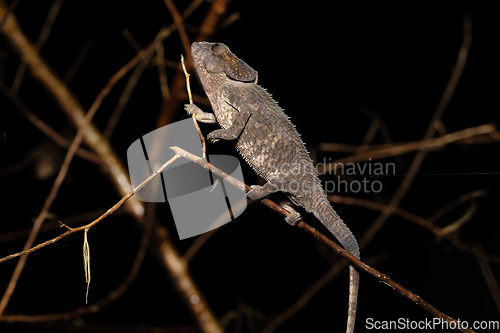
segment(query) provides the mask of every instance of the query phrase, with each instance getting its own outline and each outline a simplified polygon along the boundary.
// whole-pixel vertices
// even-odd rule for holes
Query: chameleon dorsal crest
[[[231,52],[227,46],[221,43],[216,43],[211,46],[211,51],[217,60],[225,74],[232,79],[237,81],[248,82],[256,81],[257,79],[258,72],[252,68],[242,60],[237,57]]]

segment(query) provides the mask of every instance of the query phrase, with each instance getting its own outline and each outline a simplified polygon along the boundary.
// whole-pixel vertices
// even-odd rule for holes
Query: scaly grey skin
[[[257,72],[231,52],[223,43],[192,43],[192,56],[195,68],[204,90],[210,100],[214,113],[206,113],[193,104],[188,104],[184,106],[188,113],[196,115],[197,120],[207,123],[219,123],[222,128],[209,133],[207,138],[213,140],[235,140],[237,150],[253,169],[259,175],[267,181],[263,186],[254,185],[247,195],[250,200],[258,200],[274,192],[284,192],[290,200],[279,204],[294,214],[285,220],[293,226],[300,220],[300,215],[296,213],[291,204],[302,207],[320,220],[339,241],[345,249],[359,259],[360,255],[356,239],[331,206],[322,188],[315,169],[299,134],[289,119],[266,90],[257,85]],[[359,273],[350,265],[350,281],[347,332],[353,333],[356,313],[359,279]]]

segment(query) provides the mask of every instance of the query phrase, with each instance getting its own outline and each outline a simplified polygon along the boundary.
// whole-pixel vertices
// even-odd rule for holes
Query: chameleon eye
[[[219,55],[227,51],[227,46],[221,43],[216,43],[212,45],[211,50],[214,54]]]

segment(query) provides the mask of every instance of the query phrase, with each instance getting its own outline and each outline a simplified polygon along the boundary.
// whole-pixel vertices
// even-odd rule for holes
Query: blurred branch
[[[108,142],[91,122],[91,120],[105,97],[116,83],[145,57],[156,49],[156,44],[167,38],[176,27],[175,25],[168,29],[162,29],[153,42],[120,69],[108,82],[98,95],[87,113],[64,83],[52,70],[40,56],[37,50],[21,30],[14,15],[8,14],[3,2],[0,2],[0,17],[6,17],[1,31],[13,48],[26,62],[33,77],[41,83],[59,104],[78,130],[74,140],[68,151],[60,171],[37,219],[23,249],[27,250],[31,248],[50,207],[67,172],[71,161],[78,146],[82,140],[101,158],[108,175],[121,196],[126,195],[130,188],[127,171]],[[186,302],[199,324],[208,332],[219,332],[218,323],[189,274],[186,264],[170,240],[169,232],[159,224],[155,224],[154,241],[163,264],[169,273],[177,289]],[[5,310],[26,262],[28,256],[22,256],[19,260],[6,290],[0,302],[0,315]],[[140,223],[143,219],[144,207],[138,200],[129,200],[125,206],[128,212]],[[197,295],[199,300],[195,305],[189,301],[193,295]]]
[[[80,50],[67,70],[62,79],[64,83],[69,84],[72,80],[78,71],[92,48],[93,44],[93,42],[88,40],[82,46]]]
[[[150,62],[153,55],[150,53],[143,58],[135,68],[128,80],[114,109],[102,134],[109,140],[122,114],[124,109],[127,104],[138,81],[140,77]]]
[[[185,53],[189,62],[192,62],[190,51],[190,43],[184,24],[184,19],[178,11],[172,0],[163,0],[166,6],[173,17],[174,21],[178,28],[177,30]]]
[[[54,23],[58,15],[64,1],[65,0],[57,0],[53,2],[40,33],[34,45],[40,51],[48,39]],[[26,70],[26,62],[22,59],[18,67],[18,69],[12,85],[11,90],[14,94],[17,94]]]
[[[170,85],[170,93],[167,99],[162,102],[156,125],[160,127],[165,125],[171,123],[185,96],[184,92],[185,86],[185,77],[180,67],[175,74]],[[194,41],[202,41],[210,39],[215,32],[215,30],[222,17],[226,12],[230,1],[228,0],[214,0],[200,27],[198,35],[195,37]],[[190,71],[192,67],[192,63],[188,60],[187,67],[188,71]],[[192,9],[188,8],[186,12]],[[190,56],[190,52],[186,52]],[[183,19],[185,14],[182,15]]]
[[[66,149],[70,147],[71,143],[52,128],[42,120],[34,113],[6,86],[4,82],[0,81],[0,90],[4,95],[8,97],[11,101],[26,119],[53,141],[60,146]],[[101,164],[101,159],[95,154],[84,149],[79,147],[75,154],[82,158],[86,159],[96,164]]]
[[[473,138],[479,136],[497,133],[495,126],[492,124],[487,124],[479,126],[463,129],[437,138],[425,139],[420,141],[404,143],[400,144],[386,145],[382,148],[369,149],[369,146],[361,152],[354,155],[339,159],[318,167],[318,173],[323,174],[329,172],[335,172],[336,168],[336,164],[341,165],[349,163],[353,163],[371,160],[375,160],[397,156],[417,151],[428,151],[438,149],[450,144]],[[360,150],[359,146],[330,143],[321,143],[318,147],[319,150],[326,151],[349,151]]]
[[[489,263],[484,256],[480,243],[475,246],[476,254],[476,259],[479,266],[489,289],[490,289],[491,295],[496,306],[498,312],[500,315],[500,288],[496,277]]]
[[[428,219],[423,218],[402,208],[398,207],[394,211],[393,213],[426,229],[436,236],[436,237],[445,239],[453,245],[457,249],[463,252],[473,255],[478,255],[492,262],[499,263],[500,265],[500,257],[496,255],[490,254],[482,251],[478,251],[475,247],[467,244],[463,242],[453,234],[447,232],[442,228],[436,226],[433,222]],[[382,211],[389,209],[387,205],[368,200],[357,198],[334,195],[328,195],[329,200],[335,203],[343,204],[361,207],[373,210]],[[467,196],[470,200],[486,195],[488,192],[481,190],[470,192]]]

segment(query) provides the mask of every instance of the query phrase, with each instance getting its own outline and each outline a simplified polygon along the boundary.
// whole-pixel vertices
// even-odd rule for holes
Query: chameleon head
[[[256,83],[258,73],[242,60],[234,55],[225,44],[219,43],[196,42],[191,45],[191,52],[194,64],[197,72],[200,73],[209,72],[213,77],[213,74],[220,74],[232,80],[244,82],[251,82]]]

